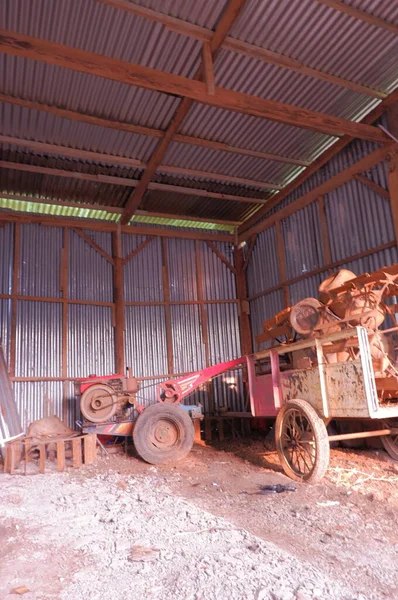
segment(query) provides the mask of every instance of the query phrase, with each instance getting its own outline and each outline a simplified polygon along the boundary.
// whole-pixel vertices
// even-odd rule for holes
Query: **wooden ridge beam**
[[[398,26],[393,23],[387,21],[346,3],[341,0],[316,0],[320,3],[350,16],[355,19],[361,20],[376,27],[389,31],[398,36]]]
[[[310,67],[297,60],[255,45],[227,36],[223,42],[221,48],[275,65],[281,68],[299,72],[313,78],[317,78],[347,89],[381,99],[385,98],[387,94],[381,91]],[[123,10],[136,16],[145,18],[161,24],[170,31],[204,42],[211,42],[213,31],[154,10],[145,8],[126,0],[98,0],[101,2],[116,9]]]
[[[163,137],[157,146],[150,160],[148,167],[141,178],[140,183],[127,201],[122,219],[122,223],[128,223],[131,217],[139,205],[157,168],[164,156],[169,145],[189,111],[193,104],[193,98],[185,96],[182,100],[169,124]],[[222,43],[234,21],[237,17],[246,0],[229,0],[228,4],[221,18],[214,35],[209,42],[209,49],[212,61],[215,57],[218,49]],[[201,85],[206,90],[206,86],[198,81],[196,81],[201,79],[203,71],[201,65],[194,77],[193,82]],[[207,98],[216,99],[216,89],[213,94],[207,94]]]
[[[148,167],[147,164],[135,159],[116,155],[112,155],[96,152],[83,150],[52,144],[23,139],[17,137],[0,135],[0,143],[10,144],[30,149],[36,152],[50,153],[82,160],[87,160],[119,165],[133,168],[144,169]],[[201,178],[206,179],[213,179],[216,181],[229,182],[244,186],[256,187],[260,189],[281,190],[282,186],[277,184],[231,176],[226,174],[209,172],[166,165],[159,165],[157,169],[163,173],[175,175],[181,175]]]
[[[223,109],[250,115],[289,125],[321,132],[333,136],[351,135],[358,138],[382,143],[388,140],[385,133],[374,127],[302,108],[217,87],[214,95],[207,94],[205,84],[199,81],[116,59],[13,32],[0,30],[0,52],[46,63],[154,91],[184,97],[181,108],[190,100]],[[188,110],[186,107],[184,115],[178,110],[178,119],[174,118],[174,131],[168,129],[162,141],[172,137]]]
[[[240,242],[250,237],[253,228],[257,225],[260,219],[281,202],[332,158],[349,144],[354,138],[350,136],[344,136],[325,151],[317,158],[297,177],[280,192],[270,199],[267,205],[258,210],[239,227]],[[393,92],[382,102],[369,113],[364,118],[361,122],[369,125],[375,121],[398,101],[398,89]],[[259,228],[258,232],[263,229]]]
[[[0,161],[0,168],[2,168],[68,178],[109,184],[135,188],[139,186],[139,180],[132,179],[99,174],[93,174],[70,171],[49,167],[4,161]],[[212,192],[203,189],[172,185],[153,182],[148,183],[148,189],[159,190],[163,191],[224,200],[254,204],[264,204],[268,201],[265,199],[259,199],[242,196]]]
[[[27,108],[44,112],[63,118],[92,125],[135,134],[144,135],[160,139],[164,135],[164,131],[152,128],[144,127],[124,122],[107,119],[92,115],[45,104],[38,102],[19,98],[6,94],[0,93],[0,102],[4,102],[19,106],[23,108]],[[309,166],[310,162],[292,157],[287,157],[259,151],[233,146],[223,142],[204,139],[177,133],[173,139],[176,142],[232,153],[240,154],[266,160],[301,166]]]
[[[106,231],[111,232],[116,230],[118,224],[111,222],[100,222],[88,219],[78,219],[67,217],[63,217],[44,215],[39,215],[10,211],[1,211],[1,220],[5,222],[30,223],[38,223],[46,226],[61,227],[66,227],[97,231]],[[126,226],[122,226],[122,233],[137,235],[145,235],[170,238],[189,239],[212,240],[212,241],[234,243],[235,239],[233,235],[225,233],[208,233],[200,231],[189,231],[148,227],[144,225],[130,225]]]
[[[386,159],[397,151],[397,144],[391,142],[391,144],[383,146],[364,157],[360,160],[331,178],[311,191],[296,200],[249,230],[250,234],[258,233],[270,227],[281,220],[300,210],[315,201],[321,196],[325,195],[348,182],[354,177]]]

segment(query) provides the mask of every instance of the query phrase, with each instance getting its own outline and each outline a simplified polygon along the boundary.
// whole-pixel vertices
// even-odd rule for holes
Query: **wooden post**
[[[329,231],[326,216],[324,196],[320,195],[318,199],[319,214],[320,228],[322,242],[323,256],[323,264],[328,264],[332,263]]]
[[[61,375],[65,380],[68,376],[68,294],[68,278],[69,256],[70,230],[67,228],[64,229],[64,237],[61,261],[61,270],[60,277],[62,298],[63,302],[62,307],[62,344]],[[69,386],[67,381],[64,381],[63,384],[63,419],[66,424],[68,420],[68,394]]]
[[[17,301],[19,278],[20,245],[20,224],[15,222],[14,235],[14,248],[13,263],[12,286],[11,315],[10,349],[9,372],[11,377],[15,377],[16,365],[16,339],[17,317]]]
[[[173,350],[172,329],[171,316],[170,299],[169,276],[168,267],[167,244],[166,239],[162,237],[162,271],[163,277],[164,299],[166,327],[167,363],[168,361],[168,375],[171,377],[174,373],[174,355]]]
[[[389,181],[390,201],[394,227],[395,239],[398,244],[398,155],[394,153],[394,154],[390,156],[388,161],[389,165]]]
[[[276,236],[278,257],[280,276],[282,285],[284,300],[285,307],[289,307],[289,292],[288,287],[286,284],[287,277],[286,274],[286,263],[284,243],[282,230],[281,226],[281,222],[279,219],[275,224],[276,232]]]
[[[250,314],[247,290],[247,286],[244,265],[243,251],[241,247],[235,247],[234,252],[234,264],[236,271],[236,283],[237,295],[239,303],[239,322],[242,354],[245,355],[252,353],[252,341],[249,314]]]
[[[123,277],[123,262],[122,255],[121,230],[120,225],[113,234],[112,241],[112,249],[114,265],[113,272],[113,285],[115,318],[114,322],[115,340],[115,360],[116,372],[123,375],[125,372],[125,359],[124,336],[125,319],[124,310]]]

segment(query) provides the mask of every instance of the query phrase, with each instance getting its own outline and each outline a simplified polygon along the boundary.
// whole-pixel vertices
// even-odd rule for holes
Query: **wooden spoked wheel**
[[[317,482],[324,476],[329,464],[330,450],[326,426],[313,407],[306,400],[294,399],[286,403],[279,412],[276,420],[275,431],[276,446],[282,466],[286,474],[293,479],[298,481]]]
[[[389,456],[394,460],[398,461],[398,434],[387,436],[383,436],[380,438],[385,449]],[[394,419],[390,419],[382,422],[382,428],[398,428],[398,418]]]

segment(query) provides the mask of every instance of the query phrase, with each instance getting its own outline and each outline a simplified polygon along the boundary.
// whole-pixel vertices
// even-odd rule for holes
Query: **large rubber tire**
[[[160,402],[146,408],[136,421],[133,431],[133,440],[137,452],[143,460],[151,464],[162,464],[179,460],[186,457],[192,448],[194,439],[194,427],[189,414],[177,405]]]
[[[113,389],[109,386],[105,384],[93,384],[84,391],[80,400],[80,410],[84,417],[89,421],[95,423],[104,423],[110,420],[115,414],[117,410],[117,399]]]
[[[388,436],[381,436],[380,438],[385,449],[389,456],[394,460],[398,461],[398,435],[392,435]],[[384,428],[398,428],[398,418],[394,419],[390,419],[382,422],[381,426],[384,430]]]
[[[275,437],[276,445],[281,464],[286,474],[291,478],[297,481],[316,482],[322,479],[328,468],[330,456],[330,448],[326,426],[313,407],[305,400],[295,399],[286,403],[278,413],[275,426]]]

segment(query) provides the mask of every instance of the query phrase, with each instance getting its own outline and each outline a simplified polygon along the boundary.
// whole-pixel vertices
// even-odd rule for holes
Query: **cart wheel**
[[[82,395],[80,401],[80,410],[84,417],[89,421],[95,423],[104,423],[113,417],[117,410],[116,396],[112,388],[103,384],[94,384],[85,390]]]
[[[394,460],[398,460],[398,435],[392,435],[388,436],[383,436],[380,438],[385,449],[389,456]],[[381,425],[382,428],[398,428],[398,419],[388,419],[390,420],[383,421]]]
[[[190,452],[194,439],[194,427],[189,414],[177,405],[160,402],[146,408],[137,420],[133,432],[133,440],[137,453],[147,462],[153,464],[161,464],[182,459]]]
[[[330,450],[326,426],[313,407],[305,400],[295,399],[286,403],[279,412],[276,421],[275,430],[276,446],[282,466],[286,474],[293,479],[298,481],[317,482],[324,476],[329,464]]]

